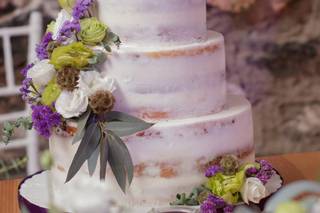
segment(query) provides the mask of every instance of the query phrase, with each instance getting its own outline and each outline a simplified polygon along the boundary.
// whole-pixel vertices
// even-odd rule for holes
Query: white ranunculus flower
[[[76,89],[71,92],[67,91],[62,91],[62,92],[57,100],[56,99],[55,107],[58,113],[60,113],[64,118],[68,118],[77,117],[84,113],[87,109],[88,105],[88,98],[85,94],[83,90],[77,89]]]
[[[86,95],[90,96],[91,95],[95,93],[96,91],[100,90],[104,90],[112,92],[114,92],[115,88],[115,86],[114,79],[106,77],[102,77],[102,76],[99,72],[95,71],[81,71],[80,76],[79,84],[79,88],[84,91],[85,91]]]
[[[257,204],[264,198],[266,197],[268,193],[266,188],[264,185],[258,178],[250,177],[251,178],[247,178],[241,190],[241,192],[242,198],[245,203],[249,204],[250,201]]]
[[[63,26],[66,21],[70,21],[72,18],[71,16],[66,10],[62,9],[59,13],[54,26],[53,31],[53,37],[52,35],[53,40],[57,40],[57,39],[59,35],[59,33]]]
[[[36,63],[35,63],[33,67],[28,71],[27,76],[28,78],[32,78],[33,83],[39,86],[44,86],[48,84],[52,79],[55,75],[56,73],[55,69],[53,65],[49,63],[51,61],[47,60],[43,60]]]

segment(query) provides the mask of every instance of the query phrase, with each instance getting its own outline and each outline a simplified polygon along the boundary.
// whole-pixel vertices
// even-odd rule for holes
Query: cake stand
[[[48,212],[47,208],[49,205],[48,206],[49,195],[48,197],[47,179],[48,171],[41,171],[25,178],[20,184],[18,190],[18,197],[20,209],[23,210],[23,209],[28,210],[25,212],[38,213],[46,213]]]
[[[48,209],[50,205],[49,198],[48,181],[48,177],[51,171],[41,171],[25,178],[20,184],[18,190],[18,197],[20,208],[22,212],[35,213],[49,213]],[[171,212],[180,213],[197,213],[199,212],[198,208],[186,207],[168,207],[160,208],[156,210],[149,207],[147,208],[141,208],[128,211],[131,213],[139,212],[139,213],[143,212],[148,213],[173,213]],[[266,202],[272,195],[267,198],[263,199],[259,205],[259,209],[263,209]],[[72,213],[66,209],[62,209],[66,213]]]

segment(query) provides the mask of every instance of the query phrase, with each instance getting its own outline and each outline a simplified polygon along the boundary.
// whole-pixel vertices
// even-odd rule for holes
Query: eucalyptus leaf
[[[138,118],[122,112],[114,111],[112,111],[108,113],[105,116],[105,117],[107,121],[107,122],[116,121],[121,121],[137,123],[140,122],[146,122]]]
[[[121,137],[126,136],[128,136],[140,131],[147,129],[153,126],[153,124],[149,123],[139,120],[133,122],[123,121],[115,121],[107,123],[107,129],[113,132],[117,135]]]
[[[106,137],[101,141],[100,146],[100,179],[103,180],[105,179],[106,175],[107,164],[108,160],[109,152],[109,144],[108,137]]]
[[[93,175],[96,169],[98,160],[100,153],[100,148],[98,145],[97,147],[93,154],[89,157],[88,162],[88,169],[90,176],[94,176]]]
[[[128,149],[125,144],[122,140],[121,138],[111,131],[107,131],[107,135],[109,144],[109,154],[108,161],[117,181],[119,185],[123,192],[127,191],[126,190],[126,187],[132,183],[134,171],[134,168],[131,156]]]
[[[85,134],[81,142],[69,169],[67,177],[66,182],[69,182],[76,174],[80,169],[86,160],[88,160],[94,152],[98,146],[102,135],[101,130],[98,126],[98,124],[96,123],[91,123],[88,127],[85,132]]]
[[[91,114],[91,110],[88,110],[87,112],[82,115],[79,119],[77,123],[77,131],[75,136],[74,136],[72,144],[74,144],[78,142],[84,137],[85,129],[87,123]]]

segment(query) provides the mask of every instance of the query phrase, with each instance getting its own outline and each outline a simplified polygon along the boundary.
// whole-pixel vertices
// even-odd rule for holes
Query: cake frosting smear
[[[130,208],[164,206],[174,199],[177,193],[190,191],[204,181],[204,169],[209,162],[218,157],[227,154],[234,154],[243,162],[254,162],[254,149],[252,116],[250,103],[243,97],[227,94],[225,77],[226,71],[224,40],[222,34],[206,30],[206,0],[98,0],[98,8],[100,20],[110,27],[121,39],[122,43],[119,48],[114,47],[106,62],[102,66],[103,74],[115,80],[116,89],[113,93],[116,99],[115,110],[126,113],[156,124],[149,129],[123,138],[130,152],[134,166],[134,178],[125,195],[121,190],[108,169],[106,182],[99,183],[99,169],[91,178],[86,164],[81,168],[79,172],[69,183],[65,184],[68,169],[78,148],[78,144],[72,145],[72,138],[53,135],[50,139],[50,150],[53,155],[55,164],[52,170],[52,176],[55,187],[58,191],[80,183],[96,182],[96,194],[103,202],[105,197],[111,196],[116,200]],[[84,186],[79,189],[86,193]]]

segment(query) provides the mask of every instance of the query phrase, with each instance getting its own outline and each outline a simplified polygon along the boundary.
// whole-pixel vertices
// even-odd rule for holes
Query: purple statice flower
[[[72,15],[74,19],[78,20],[84,17],[87,12],[94,2],[94,0],[77,0],[75,5],[73,9]]]
[[[232,205],[230,205],[221,198],[213,195],[209,195],[207,199],[201,204],[200,208],[200,212],[203,213],[215,213],[223,211],[225,213],[233,213],[231,212],[235,209],[234,208]]]
[[[217,165],[212,165],[214,166],[210,166],[207,170],[206,169],[205,176],[209,178],[212,177],[219,172],[222,172],[222,168],[221,167]]]
[[[250,168],[246,170],[246,176],[248,177],[252,177],[256,176],[256,174],[260,171],[255,167],[250,167]]]
[[[200,207],[200,212],[203,213],[217,213],[217,210],[214,204],[215,203],[213,203],[210,201],[207,200],[203,202]]]
[[[67,38],[71,38],[74,34],[75,33],[79,32],[81,29],[79,20],[73,19],[75,20],[69,21],[65,21],[59,33],[58,38],[58,42],[62,42],[66,40]]]
[[[275,174],[275,172],[271,164],[268,162],[264,160],[261,160],[257,162],[260,164],[260,169],[256,175],[256,178],[260,179],[263,184],[266,184],[271,177]]]
[[[216,208],[221,209],[219,208],[224,208],[227,204],[223,199],[213,195],[209,195],[207,199],[208,200],[213,203],[214,203]]]
[[[226,213],[232,213],[234,210],[234,206],[228,204],[227,206],[223,208],[223,212]]]
[[[32,63],[30,64],[29,64],[20,71],[20,72],[24,77],[28,77],[27,76],[28,71],[35,65]]]
[[[38,59],[41,60],[48,59],[49,57],[48,49],[47,49],[50,42],[54,40],[52,38],[53,34],[51,32],[47,32],[49,33],[46,33],[42,39],[42,40],[36,47],[36,51]]]
[[[61,123],[61,115],[57,113],[52,111],[52,109],[48,106],[39,105],[35,105],[31,107],[32,111],[32,117],[33,125],[37,132],[42,136],[46,138],[48,138],[51,136],[51,132],[52,128],[60,125]]]
[[[23,100],[29,102],[29,95],[31,91],[30,90],[30,86],[32,82],[32,79],[30,78],[25,78],[22,83],[22,86],[20,88],[20,92],[22,95]]]

